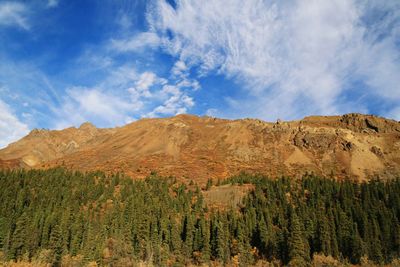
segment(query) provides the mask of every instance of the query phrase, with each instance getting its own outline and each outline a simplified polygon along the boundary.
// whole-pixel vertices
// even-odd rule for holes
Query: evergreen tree
[[[194,220],[191,214],[188,214],[185,218],[184,222],[184,226],[182,236],[182,240],[183,238],[186,254],[186,255],[189,259],[192,255],[193,249],[194,229]]]
[[[53,251],[54,257],[54,262],[53,262],[55,266],[59,266],[60,264],[61,259],[63,251],[63,242],[61,229],[57,223],[52,229],[49,242],[49,248]]]
[[[289,266],[306,266],[309,259],[309,251],[306,249],[308,248],[306,244],[303,236],[301,230],[299,219],[294,210],[291,214],[290,227],[290,233],[288,241],[289,259]]]
[[[211,249],[210,244],[211,240],[210,233],[210,226],[208,222],[202,217],[200,224],[202,236],[202,244],[201,248],[202,260],[203,262],[208,263],[210,259],[211,253]]]
[[[26,213],[23,213],[19,218],[16,223],[16,225],[15,229],[12,234],[10,247],[9,256],[12,259],[17,259],[25,253],[27,252],[26,244],[25,241],[28,235],[28,221]]]
[[[216,231],[216,248],[217,256],[222,262],[227,263],[229,259],[230,256],[228,235],[227,231],[226,226],[223,219],[222,219],[217,222]]]
[[[242,266],[248,266],[253,263],[253,258],[251,254],[251,248],[248,237],[247,237],[243,228],[243,224],[239,222],[237,233],[238,237],[239,249],[239,265]]]
[[[207,183],[205,189],[205,190],[209,190],[211,188],[212,184],[212,180],[210,177],[207,181]]]
[[[323,254],[328,255],[333,255],[331,245],[332,244],[331,237],[331,233],[327,219],[324,215],[319,215],[321,216],[318,229],[318,244],[319,248],[318,251],[321,251]]]
[[[361,258],[364,254],[363,242],[359,233],[358,229],[357,224],[354,224],[354,228],[353,232],[351,248],[352,248],[350,261],[351,259],[351,261],[356,264],[360,263],[360,260]]]
[[[133,180],[121,175],[106,175],[100,172],[88,173],[72,172],[57,168],[46,170],[27,170],[0,171],[0,248],[9,259],[24,260],[35,258],[58,265],[63,255],[69,254],[78,258],[82,255],[85,263],[93,261],[106,266],[129,266],[138,261],[145,261],[158,266],[186,264],[213,264],[212,261],[249,266],[259,260],[278,260],[285,264],[298,266],[310,264],[310,255],[321,253],[354,263],[359,263],[361,257],[365,255],[376,263],[388,263],[400,256],[400,180],[396,179],[384,182],[376,181],[361,183],[323,179],[310,175],[300,180],[293,180],[285,177],[273,180],[260,176],[252,176],[244,174],[224,180],[221,184],[237,184],[251,183],[255,186],[240,202],[240,206],[229,209],[209,209],[201,190],[178,183],[175,178],[160,178],[156,174],[143,180]]]
[[[5,242],[4,242],[6,238],[6,223],[4,218],[0,217],[0,251],[2,251],[5,245]]]

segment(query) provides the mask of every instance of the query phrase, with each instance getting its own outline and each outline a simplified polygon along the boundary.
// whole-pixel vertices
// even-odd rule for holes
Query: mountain
[[[321,175],[339,178],[349,177],[358,180],[363,180],[378,176],[389,178],[400,175],[400,122],[371,115],[347,114],[342,116],[311,116],[298,121],[279,121],[272,123],[254,119],[227,120],[209,117],[200,117],[189,115],[180,115],[170,118],[142,119],[122,127],[106,129],[99,129],[89,123],[84,123],[78,128],[73,127],[62,130],[53,130],[35,129],[23,138],[0,151],[0,167],[47,168],[57,166],[86,171],[91,170],[102,170],[108,172],[122,171],[133,177],[146,177],[152,170],[164,176],[172,175],[182,179],[191,179],[203,182],[209,178],[224,178],[242,171],[265,174],[272,177],[286,175],[297,177],[310,172]]]

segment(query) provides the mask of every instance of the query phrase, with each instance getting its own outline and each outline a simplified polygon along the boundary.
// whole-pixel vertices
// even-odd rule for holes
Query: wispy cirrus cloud
[[[66,49],[67,57],[60,54],[57,49],[46,49],[49,42],[64,40],[64,35],[69,33],[68,24],[59,19],[61,7],[56,9],[50,9],[58,6],[59,1],[50,0],[41,2],[0,2],[0,30],[4,26],[4,35],[9,42],[2,45],[0,68],[0,113],[0,124],[8,126],[7,132],[0,128],[8,137],[4,139],[4,144],[14,141],[25,133],[28,128],[62,128],[79,125],[86,121],[90,121],[100,127],[109,127],[118,126],[143,117],[164,116],[187,112],[194,106],[194,99],[190,96],[191,92],[200,88],[199,83],[188,76],[187,69],[175,75],[168,68],[158,71],[163,62],[158,62],[152,57],[161,43],[158,35],[150,32],[140,32],[129,16],[134,11],[118,13],[118,20],[113,15],[104,10],[115,23],[110,26],[112,33],[103,35],[100,42],[92,43],[84,36],[80,36],[72,50]],[[36,26],[54,22],[65,29],[59,33]],[[15,27],[27,30],[15,36]],[[48,19],[40,20],[44,14],[49,15]],[[89,14],[93,20],[97,19],[96,14]],[[72,29],[74,38],[78,38],[75,29]],[[145,59],[137,57],[139,52]],[[34,40],[34,45],[30,45]]]
[[[127,114],[136,109],[135,104],[108,92],[105,92],[97,88],[73,87],[68,89],[62,106],[57,108],[56,112],[59,119],[56,121],[55,128],[60,129],[74,125],[76,126],[86,121],[90,121],[102,126],[108,125],[119,126],[126,123],[132,119]]]
[[[217,0],[213,1],[177,0],[173,6],[167,0],[108,2],[104,4],[81,3],[87,7],[97,6],[83,16],[79,11],[83,6],[72,2],[62,6],[58,0],[38,1],[4,1],[0,3],[0,31],[6,42],[0,43],[0,101],[12,132],[23,132],[25,127],[61,128],[90,121],[101,127],[111,127],[144,117],[158,117],[186,113],[206,114],[223,117],[255,117],[270,120],[278,118],[294,119],[313,114],[325,115],[352,112],[372,113],[399,119],[400,101],[400,2],[395,0],[373,1],[348,0],[312,1]],[[84,23],[88,27],[76,28],[77,23]],[[67,15],[71,20],[64,20]]]
[[[29,11],[28,7],[24,4],[19,2],[2,2],[4,3],[0,3],[0,26],[13,26],[21,28],[25,30],[29,30],[30,29],[30,25],[28,21],[28,15]]]
[[[224,1],[177,1],[175,8],[163,0],[158,0],[148,10],[148,21],[150,25],[150,32],[157,34],[165,51],[176,57],[190,67],[200,68],[199,76],[217,72],[235,80],[244,86],[247,95],[241,97],[241,106],[232,106],[226,115],[262,116],[267,119],[279,117],[288,118],[299,117],[310,113],[330,114],[369,109],[368,103],[347,98],[351,91],[354,99],[362,95],[381,98],[390,106],[395,106],[400,97],[399,85],[400,81],[399,45],[397,41],[399,36],[399,1],[384,1],[380,3],[336,0],[332,1],[245,1],[233,0],[228,4]],[[354,83],[360,83],[364,86],[354,89]],[[379,11],[381,18],[374,17]],[[350,105],[353,100],[358,106]]]
[[[144,32],[142,33],[136,34],[135,36],[131,38],[119,39],[112,39],[111,42],[111,49],[112,49],[117,52],[138,52],[146,48],[151,47],[158,47],[160,44],[160,39],[158,35],[154,33],[150,32]]]

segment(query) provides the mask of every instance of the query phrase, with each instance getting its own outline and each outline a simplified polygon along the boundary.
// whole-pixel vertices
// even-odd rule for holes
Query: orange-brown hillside
[[[98,129],[87,122],[78,128],[68,128],[60,131],[34,130],[25,137],[0,151],[0,167],[22,167],[45,168],[59,165],[74,169],[85,170],[123,171],[133,177],[143,177],[156,170],[160,175],[172,175],[180,178],[204,181],[208,178],[223,178],[243,171],[278,176],[282,175],[299,176],[307,172],[313,172],[321,175],[365,179],[377,175],[390,178],[400,174],[400,122],[369,115],[348,114],[341,116],[319,116],[307,117],[299,121],[269,123],[254,119],[231,120],[185,115],[161,119],[143,119],[121,127],[110,129]]]

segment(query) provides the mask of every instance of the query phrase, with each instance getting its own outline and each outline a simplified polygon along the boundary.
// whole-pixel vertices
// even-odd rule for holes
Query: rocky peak
[[[81,124],[79,128],[81,130],[92,130],[97,129],[96,126],[95,126],[91,123],[89,122],[85,122]]]
[[[342,123],[348,128],[354,131],[361,132],[389,133],[390,132],[400,132],[400,123],[393,120],[383,118],[373,115],[366,115],[355,113],[346,114],[340,117],[340,122]]]
[[[400,123],[395,121],[371,115],[351,114],[340,116],[311,116],[299,121],[278,121],[273,123],[254,119],[244,119],[232,120],[195,116],[183,114],[170,118],[144,119],[133,122],[128,125],[111,129],[99,129],[89,123],[83,123],[80,127],[54,131],[34,129],[28,138],[24,138],[4,149],[0,150],[0,159],[4,161],[13,160],[27,164],[32,167],[52,167],[61,165],[80,170],[123,171],[133,177],[144,177],[153,170],[164,176],[189,177],[195,179],[222,178],[244,171],[266,174],[273,177],[283,175],[296,176],[309,172],[321,175],[334,175],[339,178],[348,177],[357,177],[362,180],[382,173],[385,177],[400,175]]]
[[[33,137],[40,136],[44,136],[48,134],[49,130],[43,129],[33,128],[35,129],[32,129],[28,135],[28,136]]]

